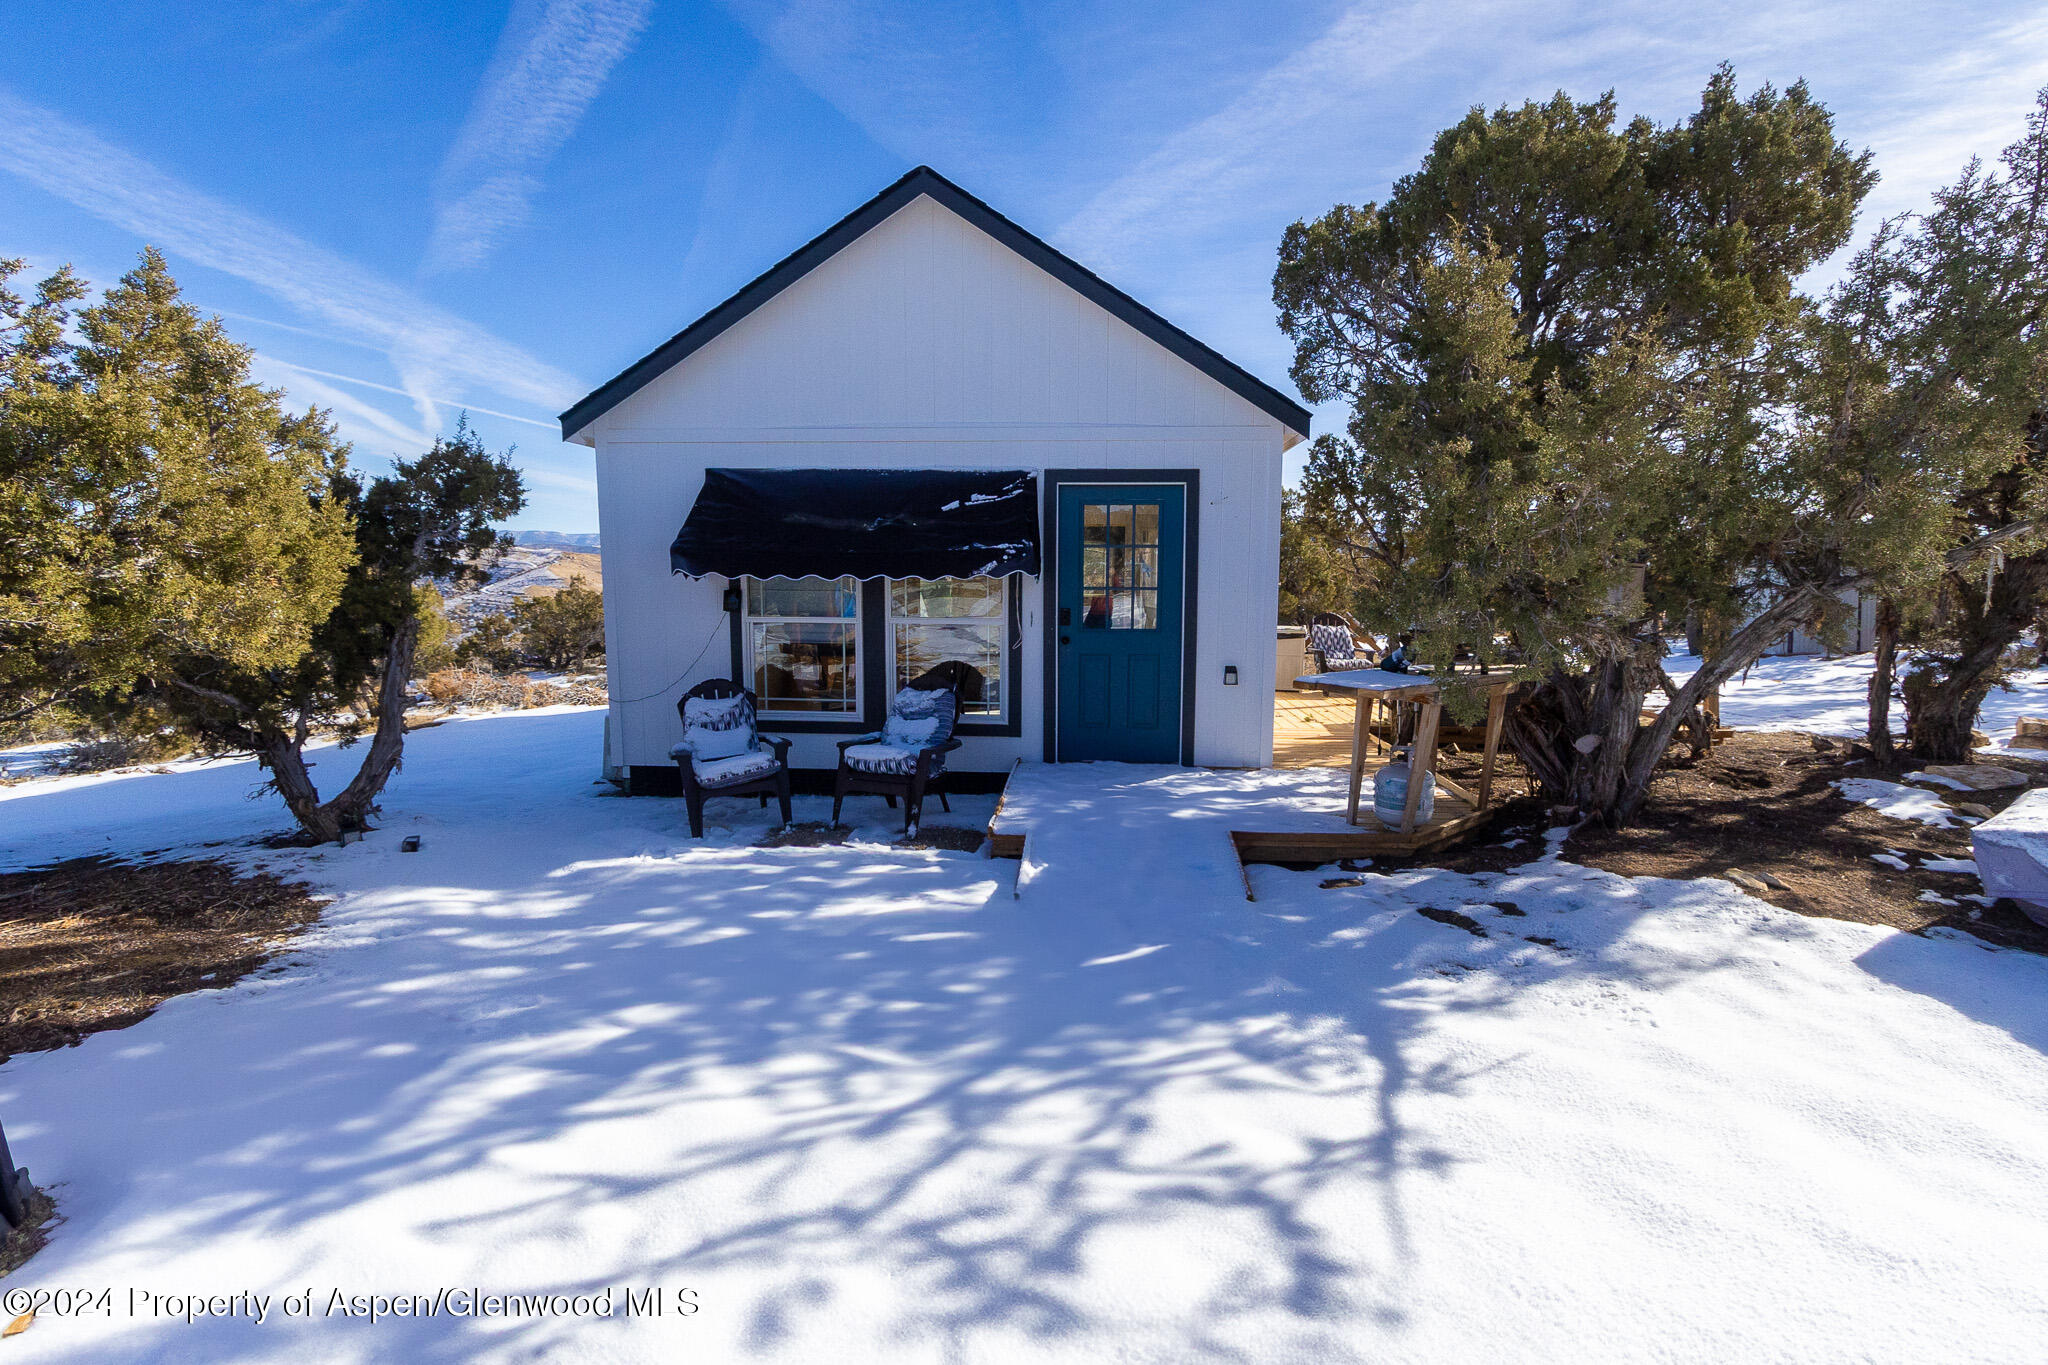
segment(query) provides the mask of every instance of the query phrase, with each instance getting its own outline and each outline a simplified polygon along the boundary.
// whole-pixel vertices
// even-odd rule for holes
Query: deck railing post
[[[1497,755],[1503,728],[1506,697],[1506,687],[1491,688],[1488,705],[1482,767],[1477,790],[1476,810],[1484,812],[1489,805]]]
[[[1421,701],[1416,721],[1409,765],[1409,779],[1400,833],[1405,836],[1413,833],[1422,792],[1434,782],[1435,743],[1440,721],[1441,705],[1439,699]]]

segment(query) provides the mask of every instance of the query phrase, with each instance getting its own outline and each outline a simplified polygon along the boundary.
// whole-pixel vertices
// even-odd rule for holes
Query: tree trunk
[[[1949,627],[1956,644],[1955,654],[1932,657],[1908,673],[1903,682],[1909,736],[1914,756],[1928,762],[1958,762],[1969,758],[1973,730],[1984,697],[2002,678],[2009,653],[2033,623],[2048,592],[2048,549],[2008,559],[1987,590],[1973,575],[1959,570],[1945,575],[1943,597],[1950,605]]]
[[[1637,642],[1637,648],[1627,656],[1606,661],[1596,671],[1590,712],[1596,723],[1574,742],[1574,749],[1583,754],[1571,793],[1571,803],[1609,828],[1618,828],[1624,818],[1622,802],[1631,747],[1638,735],[1645,702],[1656,678],[1663,642],[1658,638]]]
[[[1991,684],[1981,670],[1959,666],[1945,675],[1937,665],[1927,664],[1905,675],[1903,686],[1913,756],[1927,762],[1963,762],[1970,757],[1975,719]]]
[[[405,701],[418,639],[419,618],[409,615],[401,622],[387,650],[379,682],[375,730],[362,763],[347,787],[326,806],[347,829],[365,829],[370,811],[392,773],[400,766],[404,736]]]
[[[1889,716],[1892,690],[1894,682],[1897,639],[1900,627],[1900,613],[1895,599],[1886,596],[1880,600],[1876,608],[1873,674],[1867,692],[1868,709],[1867,740],[1875,761],[1888,767],[1894,758]]]
[[[1807,585],[1795,588],[1740,629],[1713,640],[1699,670],[1673,693],[1649,725],[1640,720],[1645,699],[1661,677],[1661,639],[1649,634],[1634,641],[1631,654],[1610,657],[1585,674],[1556,673],[1528,690],[1518,690],[1504,735],[1549,798],[1571,803],[1583,817],[1620,829],[1640,810],[1657,766],[1672,743],[1680,724],[1732,677],[1796,625],[1809,619],[1835,588]]]
[[[384,785],[400,764],[404,735],[405,699],[418,639],[419,620],[410,615],[401,622],[386,651],[379,675],[374,733],[356,775],[338,795],[322,803],[303,756],[304,726],[296,734],[266,729],[254,745],[261,764],[270,771],[272,783],[307,835],[317,841],[342,841],[348,832],[369,829],[368,817]]]
[[[323,806],[303,755],[304,737],[266,729],[257,747],[259,762],[271,773],[271,782],[307,835],[319,842],[340,842],[345,828],[334,813]]]

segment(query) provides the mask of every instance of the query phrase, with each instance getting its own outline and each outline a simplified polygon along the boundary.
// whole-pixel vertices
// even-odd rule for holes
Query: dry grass
[[[55,1204],[47,1193],[37,1188],[27,1200],[28,1219],[20,1227],[12,1229],[0,1241],[0,1280],[4,1278],[22,1265],[46,1244],[49,1232],[62,1220],[58,1218]]]
[[[525,674],[501,674],[479,669],[451,668],[437,671],[421,681],[421,687],[436,703],[520,709],[566,704],[601,705],[608,697],[602,684],[583,682],[565,684],[530,681]]]

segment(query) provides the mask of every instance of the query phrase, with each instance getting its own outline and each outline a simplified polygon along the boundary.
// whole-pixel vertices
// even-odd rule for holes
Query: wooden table
[[[1373,711],[1384,704],[1397,721],[1391,732],[1398,739],[1398,717],[1401,706],[1416,708],[1409,781],[1400,834],[1414,835],[1421,793],[1430,782],[1473,804],[1475,817],[1488,809],[1505,710],[1506,697],[1515,680],[1505,675],[1459,674],[1446,681],[1450,686],[1487,692],[1484,756],[1476,793],[1434,773],[1442,707],[1440,680],[1425,674],[1362,669],[1301,676],[1294,681],[1300,686],[1354,695],[1355,705],[1347,817],[1351,825],[1359,824],[1359,797],[1368,756],[1376,740],[1371,733]]]

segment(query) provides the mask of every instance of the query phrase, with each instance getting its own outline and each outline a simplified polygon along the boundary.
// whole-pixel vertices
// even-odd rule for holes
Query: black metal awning
[[[1038,573],[1040,561],[1036,475],[1027,471],[783,469],[707,469],[705,483],[671,549],[672,570],[680,574],[771,577],[964,577]]]

